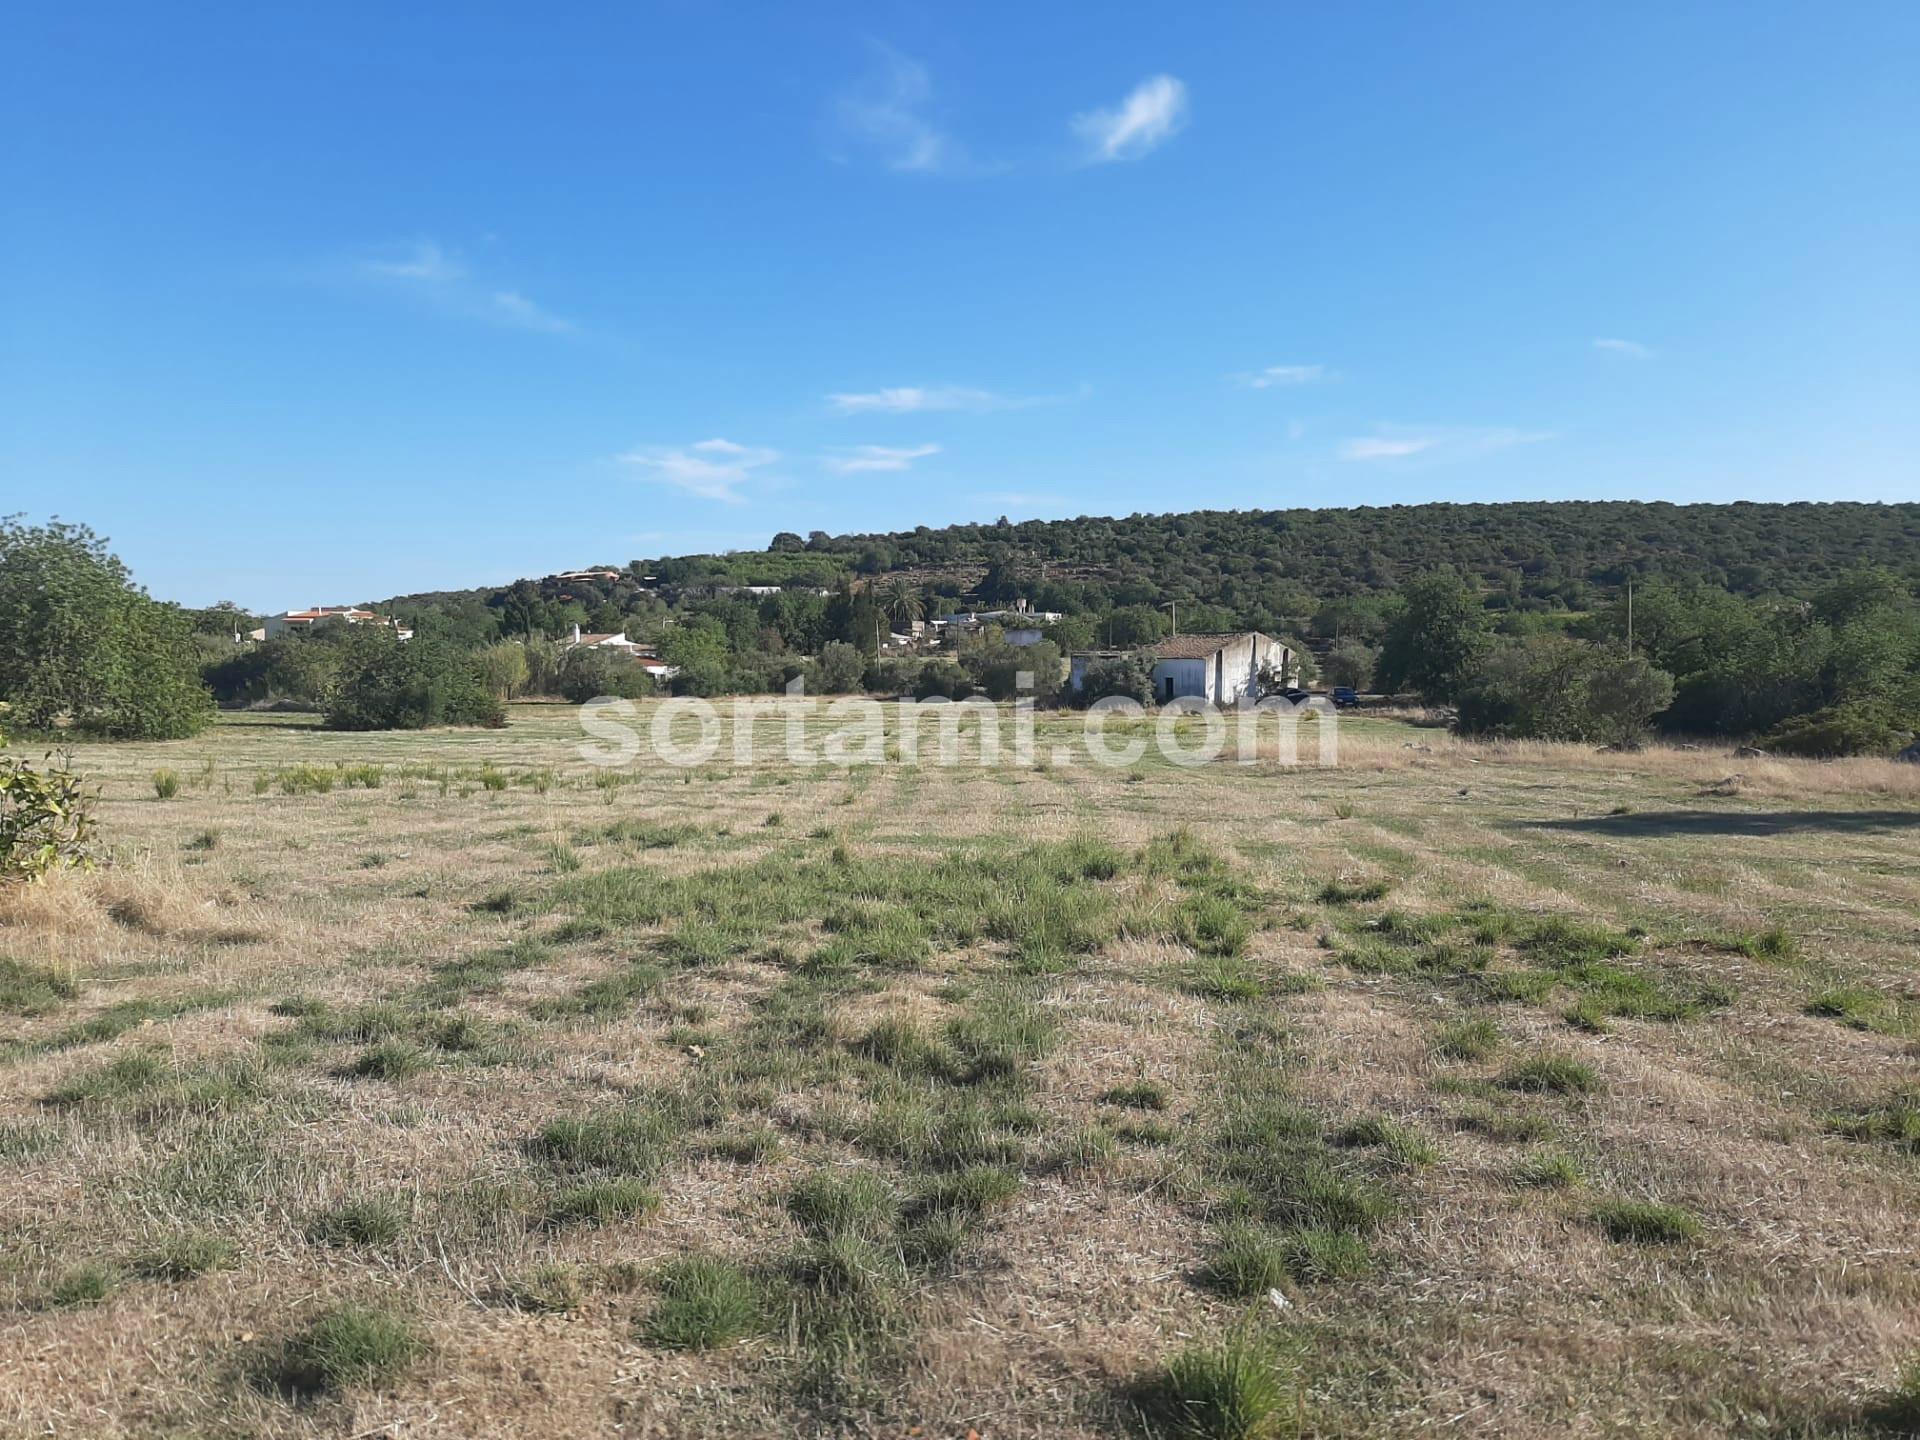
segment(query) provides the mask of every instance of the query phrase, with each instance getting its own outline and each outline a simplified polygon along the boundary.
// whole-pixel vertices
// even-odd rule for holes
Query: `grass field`
[[[1337,769],[1215,765],[640,769],[610,777],[580,762],[577,711],[527,706],[504,732],[330,735],[288,716],[234,718],[190,743],[80,747],[114,863],[0,895],[0,1432],[25,1436],[1054,1436],[1133,1435],[1868,1436],[1920,1426],[1920,1331],[1920,768],[1732,759],[1723,751],[1474,746],[1388,721],[1347,722]]]

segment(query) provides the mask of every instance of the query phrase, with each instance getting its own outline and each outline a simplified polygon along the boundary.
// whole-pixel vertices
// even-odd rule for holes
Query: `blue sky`
[[[21,0],[0,23],[0,506],[99,528],[159,596],[276,608],[492,582],[588,562],[763,544],[772,533],[1177,509],[1523,498],[1920,499],[1920,5],[1888,4],[788,4],[125,4]]]

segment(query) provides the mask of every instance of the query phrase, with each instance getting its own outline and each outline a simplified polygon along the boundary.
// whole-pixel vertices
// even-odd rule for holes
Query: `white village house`
[[[669,680],[678,673],[678,668],[661,660],[655,650],[629,639],[625,632],[595,633],[583,633],[576,623],[566,648],[589,647],[609,650],[630,658],[657,681]]]
[[[1290,683],[1297,673],[1297,659],[1290,647],[1260,632],[1193,634],[1171,637],[1133,651],[1104,651],[1073,655],[1070,662],[1069,688],[1076,692],[1082,689],[1087,668],[1100,661],[1134,654],[1150,662],[1154,698],[1159,704],[1186,697],[1202,698],[1218,706],[1232,705],[1248,694],[1257,694],[1261,672],[1270,670]]]
[[[412,629],[398,624],[393,618],[364,608],[349,606],[319,606],[300,611],[290,611],[266,617],[263,625],[249,637],[262,640],[293,630],[305,629],[325,621],[337,620],[349,625],[376,623],[386,625],[395,629],[399,639],[408,640],[414,635]]]

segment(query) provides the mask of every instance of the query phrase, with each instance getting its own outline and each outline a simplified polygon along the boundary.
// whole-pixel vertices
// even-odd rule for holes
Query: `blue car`
[[[1344,708],[1355,706],[1359,703],[1359,696],[1354,688],[1345,686],[1338,686],[1331,689],[1330,696],[1333,705],[1337,708]]]

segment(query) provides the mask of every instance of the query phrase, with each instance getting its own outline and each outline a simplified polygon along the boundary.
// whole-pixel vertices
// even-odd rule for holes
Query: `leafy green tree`
[[[200,680],[192,619],[177,607],[155,602],[133,584],[124,566],[89,528],[57,521],[35,528],[12,518],[0,520],[0,698],[11,703],[19,723],[44,729],[62,721],[119,738],[172,739],[196,734],[214,719],[213,699]]]
[[[1116,609],[1109,614],[1101,628],[1104,643],[1111,648],[1125,649],[1152,644],[1167,635],[1170,623],[1166,614],[1150,606],[1134,605]]]
[[[1141,657],[1129,655],[1103,658],[1090,662],[1083,673],[1081,688],[1073,697],[1075,703],[1087,708],[1103,699],[1114,697],[1130,699],[1146,706],[1153,698],[1151,668]]]
[[[962,657],[962,665],[978,689],[990,699],[1000,701],[1031,697],[1036,703],[1047,704],[1058,696],[1063,684],[1061,655],[1052,641],[1042,640],[1027,646],[1015,646],[996,636],[968,650]],[[1025,686],[1021,681],[1022,674],[1032,677]]]
[[[554,688],[561,697],[576,704],[607,696],[632,699],[654,694],[656,687],[650,674],[629,658],[604,649],[582,646],[568,651],[561,662]]]
[[[324,712],[324,726],[337,730],[419,729],[447,725],[499,726],[505,723],[504,705],[486,684],[473,657],[431,637],[402,642],[389,626],[364,625],[355,627],[344,648],[341,670]]]
[[[1503,641],[1484,649],[1458,678],[1459,730],[1466,734],[1633,745],[1642,740],[1652,719],[1671,703],[1675,691],[1671,676],[1654,668],[1643,655],[1629,655],[1622,646],[1552,634],[1539,634]]]
[[[1470,668],[1487,647],[1489,626],[1486,613],[1457,572],[1441,569],[1418,576],[1402,592],[1400,609],[1387,626],[1377,666],[1377,682],[1388,691],[1412,690],[1430,702],[1452,701]]]
[[[845,642],[833,641],[824,646],[815,670],[815,683],[820,693],[849,693],[862,689],[867,665],[866,657],[854,646]]]
[[[483,681],[491,692],[503,699],[513,699],[524,690],[530,675],[530,665],[525,644],[517,641],[500,641],[477,652],[476,659]]]
[[[1328,650],[1322,671],[1328,685],[1349,687],[1357,690],[1365,690],[1371,686],[1380,651],[1359,639],[1350,637],[1337,640]]]

